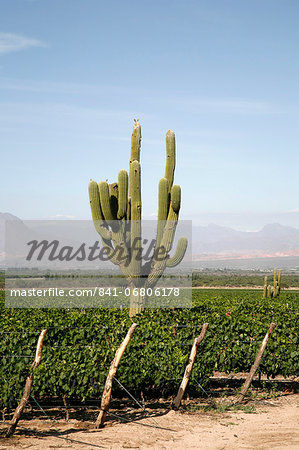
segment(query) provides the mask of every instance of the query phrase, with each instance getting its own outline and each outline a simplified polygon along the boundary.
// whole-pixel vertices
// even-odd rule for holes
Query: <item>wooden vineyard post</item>
[[[37,344],[36,353],[35,358],[31,366],[31,371],[26,380],[24,391],[22,398],[14,413],[14,415],[9,428],[6,433],[6,437],[11,437],[14,433],[17,426],[18,422],[25,407],[29,398],[33,381],[33,377],[34,371],[39,365],[41,361],[43,343],[47,330],[45,329],[41,331]]]
[[[62,397],[64,406],[65,408],[66,418],[66,422],[70,421],[69,420],[69,412],[67,402],[67,397],[65,393]]]
[[[184,375],[180,386],[176,397],[173,403],[173,407],[174,409],[178,409],[180,405],[183,396],[186,388],[189,381],[192,370],[196,355],[199,344],[202,342],[205,336],[206,331],[208,327],[208,323],[204,323],[200,334],[194,341],[192,347],[189,359],[187,365],[185,369]]]
[[[107,378],[105,384],[101,402],[101,410],[97,418],[95,425],[96,429],[102,427],[105,421],[107,412],[109,410],[111,399],[112,390],[112,386],[113,380],[116,374],[117,368],[124,352],[138,324],[133,323],[129,329],[127,334],[125,338],[116,352],[113,360],[111,363]]]
[[[277,325],[278,324],[274,322],[272,323],[271,323],[268,331],[265,336],[258,352],[256,358],[244,383],[240,393],[234,401],[233,403],[235,404],[243,401],[249,388],[255,374],[259,366],[264,352],[271,334]]]

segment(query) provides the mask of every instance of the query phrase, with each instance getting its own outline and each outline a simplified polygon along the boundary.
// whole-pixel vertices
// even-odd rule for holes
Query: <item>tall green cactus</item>
[[[281,275],[282,271],[283,270],[279,269],[277,278],[278,290],[278,294],[280,293],[281,287]]]
[[[268,285],[267,280],[267,276],[265,276],[264,279],[264,285],[263,294],[263,298],[267,298],[267,291]]]
[[[267,278],[265,275],[264,282],[263,298],[267,298],[278,297],[281,289],[281,270],[280,268],[277,274],[277,268],[274,268],[273,277],[273,286],[267,284]]]
[[[159,181],[158,196],[158,221],[155,248],[151,260],[143,264],[140,257],[142,237],[141,222],[142,205],[141,200],[141,172],[140,159],[141,137],[141,127],[137,118],[134,123],[131,141],[131,154],[129,164],[129,173],[125,170],[120,170],[118,177],[118,183],[109,184],[104,180],[98,184],[92,179],[89,184],[89,195],[92,217],[96,229],[100,236],[108,258],[115,264],[119,266],[131,289],[130,304],[130,317],[142,311],[147,299],[139,293],[140,288],[153,288],[163,273],[166,267],[174,267],[180,263],[184,257],[188,243],[186,238],[181,237],[178,242],[176,251],[173,257],[168,256],[172,248],[181,202],[181,190],[179,185],[173,185],[175,166],[175,133],[169,129],[166,134],[166,161],[165,176]],[[121,249],[122,257],[114,253],[116,248]]]

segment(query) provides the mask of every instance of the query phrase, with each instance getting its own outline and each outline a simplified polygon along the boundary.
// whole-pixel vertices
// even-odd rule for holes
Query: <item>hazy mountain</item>
[[[17,267],[37,264],[35,259],[29,262],[24,261],[30,249],[29,242],[37,240],[39,242],[44,240],[50,243],[55,240],[58,240],[58,249],[55,256],[63,247],[68,246],[73,249],[73,253],[84,243],[86,250],[97,241],[101,240],[96,231],[92,221],[39,220],[29,220],[23,221],[14,215],[7,213],[0,213],[0,262],[6,266],[12,266]],[[52,261],[51,264],[46,256],[39,265],[45,267],[50,264],[54,267],[62,264],[65,269],[69,268],[66,262],[62,263],[58,260]],[[107,268],[107,261],[95,261],[94,264],[104,264]],[[76,263],[70,262],[71,265]]]
[[[271,254],[296,254],[293,252],[299,252],[299,230],[295,228],[278,224],[270,224],[266,225],[259,231],[253,232],[237,231],[231,228],[218,226],[210,223],[208,226],[197,226],[193,227],[193,232],[192,253],[198,255],[216,255],[221,254],[246,256],[255,255],[267,256]]]
[[[5,241],[10,241],[10,249],[14,254],[18,254],[18,240],[14,237],[21,236],[27,241],[31,241],[34,237],[34,233],[23,223],[21,219],[9,213],[0,213],[0,262],[4,261],[5,247]]]
[[[0,211],[0,222],[3,222],[9,220],[16,220],[21,222],[21,218],[20,220],[17,216],[15,216],[9,213],[1,213]]]
[[[207,226],[194,226],[192,236],[192,253],[195,259],[230,258],[262,257],[277,256],[294,256],[299,255],[299,229],[274,223],[265,225],[261,230],[253,232],[239,231],[232,228],[211,224]],[[10,232],[21,235],[26,237],[27,242],[38,237],[47,236],[47,239],[56,238],[52,235],[53,231],[53,220],[50,229],[50,222],[42,221],[39,224],[37,221],[30,223],[29,221],[24,223],[17,217],[8,213],[0,213],[0,255],[4,253],[4,234],[6,221],[14,221],[9,227]],[[79,238],[86,239],[87,234],[93,241],[99,238],[91,224],[82,222],[72,233],[72,228],[68,226],[67,222],[61,222],[59,228],[59,234],[65,239],[67,235],[69,241],[77,244]],[[83,230],[80,234],[80,226]]]

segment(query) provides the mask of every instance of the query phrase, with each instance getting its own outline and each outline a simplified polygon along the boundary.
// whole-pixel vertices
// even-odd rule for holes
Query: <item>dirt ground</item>
[[[83,449],[96,448],[119,449],[270,449],[299,449],[299,394],[285,394],[274,398],[251,401],[241,409],[225,411],[222,406],[228,402],[228,398],[217,400],[219,407],[215,410],[205,410],[198,400],[184,401],[180,411],[169,410],[169,402],[147,402],[146,407],[149,417],[142,409],[138,410],[122,405],[114,405],[111,413],[122,416],[123,420],[111,415],[107,419],[105,427],[96,431],[93,426],[97,413],[94,409],[80,414],[77,410],[70,410],[70,417],[68,423],[64,417],[64,411],[60,411],[57,415],[54,410],[46,410],[51,422],[43,414],[31,413],[33,417],[28,419],[28,415],[21,420],[14,436],[9,439],[0,436],[0,448],[9,450],[14,448],[47,449]],[[6,429],[8,425],[1,423],[0,431]],[[52,419],[56,420],[55,426]]]

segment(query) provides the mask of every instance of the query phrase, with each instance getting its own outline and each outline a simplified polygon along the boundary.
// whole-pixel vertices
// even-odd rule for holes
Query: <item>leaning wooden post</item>
[[[19,420],[29,398],[33,381],[33,374],[35,369],[37,368],[41,361],[42,353],[42,349],[43,343],[47,330],[48,329],[43,329],[40,334],[37,345],[35,358],[31,366],[31,371],[26,380],[24,391],[23,395],[20,402],[15,411],[11,424],[6,433],[6,437],[10,437],[13,435],[16,428]]]
[[[261,360],[269,339],[270,335],[277,325],[277,323],[272,322],[274,323],[271,323],[268,331],[264,338],[264,339],[257,354],[255,361],[251,368],[249,373],[245,381],[240,393],[234,401],[233,403],[235,404],[243,401],[251,383],[256,372],[260,364]]]
[[[127,334],[124,340],[116,351],[115,356],[111,364],[105,384],[101,402],[101,410],[97,418],[95,425],[96,428],[102,427],[105,421],[107,412],[109,409],[111,400],[112,386],[113,380],[115,376],[119,363],[124,352],[138,324],[133,323],[129,329]]]
[[[179,407],[190,377],[192,370],[197,351],[199,345],[203,340],[205,336],[206,331],[208,327],[208,323],[204,323],[200,334],[196,339],[195,337],[192,347],[189,359],[187,365],[185,369],[184,375],[180,386],[176,397],[173,403],[173,409],[178,409]]]

